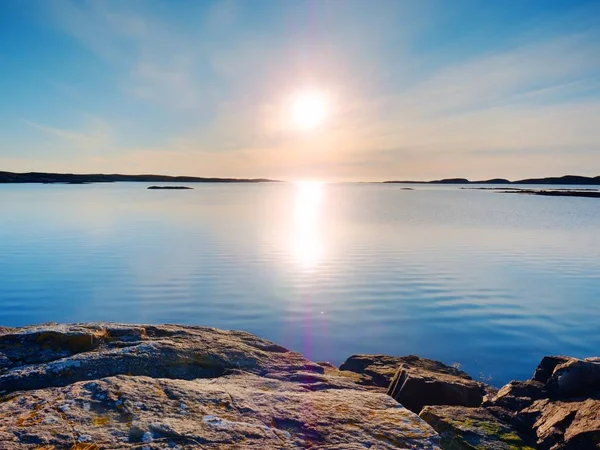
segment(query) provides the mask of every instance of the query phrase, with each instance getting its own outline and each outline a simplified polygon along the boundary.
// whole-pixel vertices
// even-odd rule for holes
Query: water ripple
[[[60,186],[0,186],[0,325],[22,325],[35,322],[105,320],[132,322],[176,322],[249,330],[307,354],[310,358],[338,363],[350,354],[363,352],[399,354],[413,353],[460,364],[476,377],[481,373],[498,385],[512,378],[526,378],[544,354],[594,355],[600,345],[597,323],[600,318],[600,210],[594,202],[566,201],[497,195],[445,187],[403,191],[392,186],[366,185],[309,185],[304,192],[292,184],[264,185],[198,185],[194,191],[156,194],[145,190],[144,184],[120,184]]]

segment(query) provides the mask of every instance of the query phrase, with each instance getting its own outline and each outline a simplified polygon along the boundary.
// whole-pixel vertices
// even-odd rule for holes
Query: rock
[[[483,406],[494,406],[504,408],[515,412],[530,406],[536,400],[543,398],[547,395],[544,384],[534,380],[526,381],[512,381],[500,389],[497,394],[490,399],[483,402]]]
[[[438,361],[428,359],[413,355],[398,357],[378,354],[374,355],[362,354],[364,355],[354,355],[348,358],[340,367],[340,371],[351,371],[363,375],[359,384],[379,386],[387,389],[398,370],[401,365],[408,366],[415,369],[421,369],[428,372],[451,375],[468,380],[472,378],[466,373],[454,367],[446,365]]]
[[[545,383],[544,388],[547,395],[516,413],[516,419],[526,427],[530,427],[537,440],[538,448],[545,450],[600,449],[600,362],[597,358],[579,359],[559,356],[543,358],[535,373],[534,378]]]
[[[225,449],[230,448],[304,448],[310,445],[323,449],[396,448],[435,449],[437,438],[433,430],[418,417],[398,405],[387,396],[357,389],[306,390],[301,383],[268,379],[253,374],[239,372],[213,379],[183,380],[120,376],[89,382],[78,382],[65,387],[26,392],[2,405],[3,418],[0,422],[3,428],[18,431],[7,444],[22,442],[20,431],[26,429],[30,440],[32,435],[45,444],[67,449],[74,440],[94,443],[102,448],[138,448],[141,442],[153,449],[164,448],[176,443],[185,448]],[[42,419],[66,405],[58,423],[46,424]],[[73,434],[55,435],[61,429],[70,430]],[[181,413],[181,402],[186,403],[185,414]]]
[[[426,405],[441,405],[480,406],[486,391],[482,384],[456,376],[412,369],[408,367],[399,369],[387,393],[411,411],[418,412]]]
[[[534,421],[532,427],[536,437],[538,448],[544,450],[596,450],[600,448],[600,398],[589,398],[585,399],[564,401],[554,401],[547,399],[537,401],[530,407],[520,412],[521,417],[531,416]]]
[[[514,427],[524,433],[528,433],[537,444],[537,448],[544,450],[598,450],[600,446],[600,363],[596,357],[583,360],[562,356],[548,356],[543,358],[535,372],[532,380],[521,382],[512,382],[503,387],[491,400],[484,402],[484,406],[492,408],[501,408],[512,416],[511,422]]]
[[[246,370],[261,375],[284,378],[301,373],[324,374],[324,369],[301,355],[245,332],[237,331],[226,331],[203,327],[184,327],[169,325],[140,327],[114,324],[91,324],[87,325],[53,325],[29,327],[0,335],[0,352],[11,361],[9,368],[0,377],[0,391],[28,390],[56,386],[64,386],[77,381],[101,378],[123,374],[168,378],[192,379],[217,377],[232,369]]]
[[[572,359],[565,356],[545,356],[541,361],[535,371],[534,375],[532,379],[545,384],[551,376],[556,366]]]
[[[412,355],[401,357],[395,357],[384,355],[353,355],[340,366],[340,371],[352,371],[361,375],[360,384],[381,387],[387,387],[387,393],[408,409],[418,414],[425,405],[450,405],[477,406],[481,404],[488,387],[481,383],[473,381],[469,375],[457,368],[432,360]]]
[[[519,434],[507,424],[501,421],[485,408],[470,408],[459,406],[425,406],[419,416],[432,426],[441,436],[441,445],[443,450],[535,450],[528,446]]]
[[[600,362],[596,359],[580,360],[576,359],[572,359],[556,366],[551,376],[547,382],[547,388],[552,395],[564,398],[579,396],[586,396],[594,394],[600,390]]]
[[[97,323],[82,325],[46,325],[0,331],[0,354],[8,361],[0,378],[0,389],[5,395],[0,398],[0,449],[23,448],[77,448],[96,449],[147,448],[260,449],[309,448],[347,450],[367,448],[386,449],[400,448],[438,450],[439,436],[425,422],[384,394],[366,389],[327,364],[321,366],[296,353],[245,332],[171,325],[141,326]]]
[[[387,390],[400,364],[404,363],[403,357],[396,357],[385,355],[353,355],[341,364],[339,370],[351,372],[361,375],[356,379],[358,384],[369,386],[379,387]]]

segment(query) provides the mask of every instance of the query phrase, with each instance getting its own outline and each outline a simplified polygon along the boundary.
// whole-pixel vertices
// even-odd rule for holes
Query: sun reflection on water
[[[323,182],[309,181],[296,182],[296,187],[293,216],[292,251],[294,259],[298,264],[305,268],[312,268],[322,259],[324,252],[324,244],[322,234],[321,225],[324,190],[324,186]]]

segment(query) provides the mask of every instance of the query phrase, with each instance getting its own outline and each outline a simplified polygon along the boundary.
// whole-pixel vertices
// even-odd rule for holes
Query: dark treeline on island
[[[0,183],[60,183],[75,184],[121,182],[170,182],[193,183],[211,182],[216,183],[247,183],[280,182],[276,180],[262,178],[228,178],[181,176],[174,176],[147,174],[137,175],[109,174],[86,174],[52,173],[37,172],[19,173],[0,171]],[[386,181],[382,183],[429,184],[494,184],[498,185],[515,184],[562,185],[600,185],[600,176],[590,177],[570,175],[559,177],[533,178],[513,181],[501,178],[496,178],[487,180],[471,181],[465,178],[452,178],[428,181],[396,180]]]
[[[565,175],[567,176],[557,177],[534,178],[512,181],[505,179],[499,178],[477,181],[473,181],[463,178],[453,178],[429,181],[386,181],[383,183],[398,183],[421,184],[531,184],[566,185],[600,185],[600,176],[594,177],[590,177],[571,175]]]
[[[274,182],[278,180],[262,179],[212,178],[185,176],[145,175],[100,174],[67,174],[35,172],[23,173],[17,173],[0,171],[0,183],[62,183],[73,184],[96,183],[119,182],[177,182],[194,183],[201,182],[244,183]]]

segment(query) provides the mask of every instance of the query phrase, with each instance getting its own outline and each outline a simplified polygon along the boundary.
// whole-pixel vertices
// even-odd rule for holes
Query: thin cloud
[[[320,176],[341,179],[376,179],[455,176],[510,176],[510,167],[523,176],[528,163],[557,171],[559,163],[578,173],[600,166],[600,30],[591,24],[580,26],[581,14],[543,21],[477,52],[460,52],[448,45],[424,52],[414,44],[444,17],[427,20],[433,12],[430,4],[392,2],[353,2],[341,12],[336,2],[317,2],[313,21],[299,5],[273,2],[273,8],[286,8],[285,23],[264,27],[249,25],[250,9],[247,2],[217,2],[178,27],[145,2],[81,2],[58,0],[50,3],[56,26],[105,63],[123,97],[115,107],[147,104],[152,112],[160,111],[165,120],[159,124],[144,111],[130,119],[137,124],[125,143],[117,141],[126,126],[105,112],[83,111],[79,113],[111,117],[110,131],[86,124],[77,129],[63,129],[28,121],[29,125],[76,147],[87,148],[111,171],[127,171],[189,173],[190,167],[204,175],[291,177],[310,176],[312,170]],[[288,130],[281,104],[288,95],[309,82],[330,89],[338,102],[328,127],[310,136]],[[149,146],[145,133],[161,128]],[[111,148],[111,159],[101,154],[105,148]],[[557,148],[565,149],[564,155],[557,154]]]
[[[53,0],[49,9],[57,27],[74,38],[82,45],[114,67],[120,78],[119,85],[122,90],[140,99],[175,108],[187,108],[197,104],[200,99],[201,90],[194,80],[194,65],[198,48],[192,49],[188,39],[166,25],[147,8],[145,3],[137,2],[77,2],[69,0]]]
[[[49,126],[28,120],[23,120],[27,125],[35,129],[64,141],[82,150],[93,150],[111,147],[112,137],[112,133],[110,127],[104,122],[96,119],[92,121],[88,131],[77,131]]]

